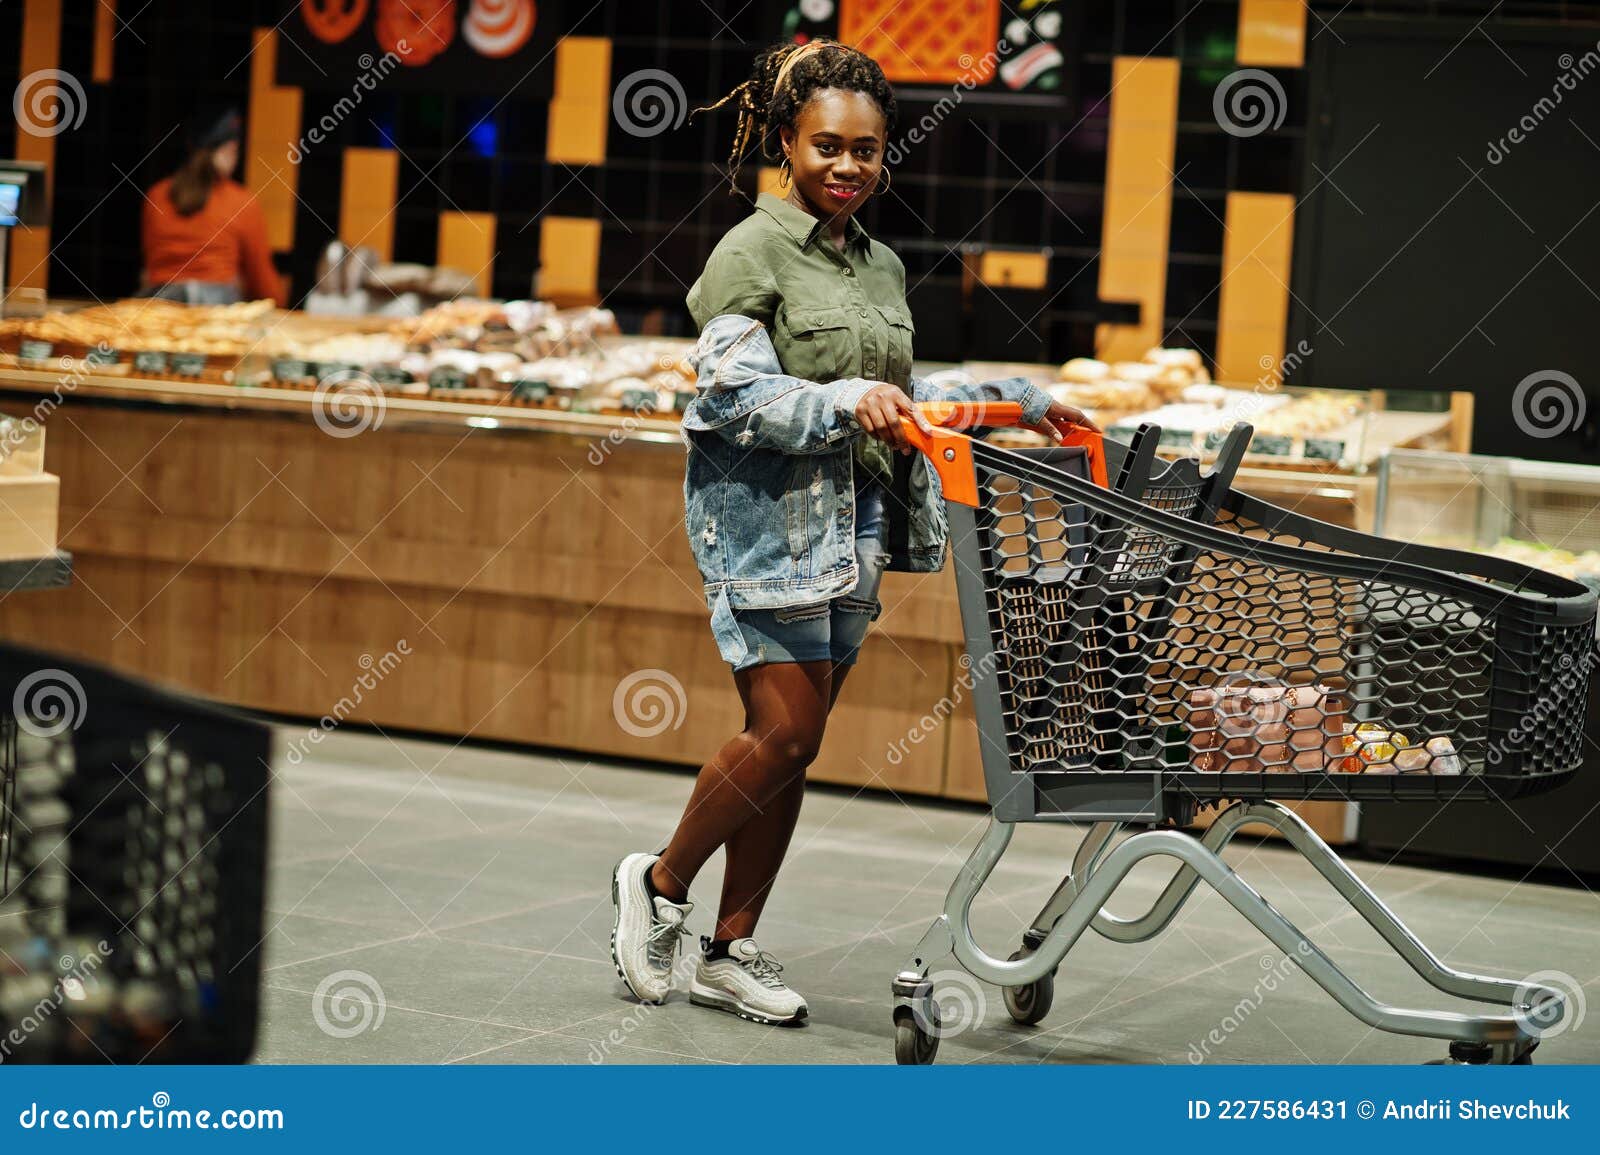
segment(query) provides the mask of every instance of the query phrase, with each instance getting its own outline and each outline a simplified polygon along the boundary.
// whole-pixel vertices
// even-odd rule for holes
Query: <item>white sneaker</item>
[[[783,1025],[804,1022],[809,1010],[803,998],[786,986],[779,976],[783,968],[773,957],[760,949],[753,938],[738,939],[729,944],[729,957],[709,961],[705,956],[711,941],[702,936],[702,953],[691,984],[691,1003],[725,1010],[755,1022],[772,1025]]]
[[[658,859],[655,854],[633,853],[621,860],[613,874],[612,893],[616,914],[611,940],[612,958],[618,974],[641,1002],[660,1004],[667,998],[681,936],[687,932],[685,921],[693,906],[689,901],[678,905],[663,897],[651,899],[645,885],[646,874]]]

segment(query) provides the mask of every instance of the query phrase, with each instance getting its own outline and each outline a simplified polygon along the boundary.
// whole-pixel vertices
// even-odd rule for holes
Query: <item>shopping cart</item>
[[[254,1047],[258,1017],[270,748],[270,728],[229,710],[93,666],[40,652],[0,644],[0,710],[4,756],[0,766],[0,953],[0,1062],[216,1063],[245,1061]]]
[[[1572,581],[1491,557],[1393,542],[1316,521],[1240,493],[1230,481],[1251,431],[1238,429],[1209,471],[1193,460],[1157,460],[1158,428],[1145,428],[1130,447],[1075,428],[1061,447],[1008,451],[959,430],[1018,423],[1017,405],[925,405],[934,433],[906,432],[937,469],[945,496],[991,822],[955,880],[940,914],[892,982],[898,1062],[933,1062],[943,1028],[932,972],[949,954],[974,977],[1001,987],[1012,1019],[1034,1025],[1050,1010],[1056,969],[1087,927],[1116,942],[1144,942],[1166,928],[1203,879],[1354,1016],[1376,1029],[1449,1041],[1450,1062],[1520,1062],[1564,1020],[1566,993],[1546,983],[1486,977],[1451,969],[1427,949],[1297,814],[1269,798],[1428,803],[1528,795],[1561,785],[1580,765],[1588,677],[1595,658],[1596,593]],[[1245,824],[1275,827],[1420,976],[1445,993],[1507,1008],[1484,1015],[1390,1007],[1372,998],[1218,856]],[[1091,823],[1068,874],[1006,959],[983,952],[968,925],[971,904],[1005,850],[1018,821]],[[1102,908],[1136,863],[1159,854],[1179,860],[1178,871],[1145,915],[1123,919]],[[1210,806],[1222,807],[1202,836],[1181,829]]]

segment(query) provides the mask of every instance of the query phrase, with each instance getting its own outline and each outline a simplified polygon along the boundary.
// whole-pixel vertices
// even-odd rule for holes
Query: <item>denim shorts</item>
[[[776,609],[734,609],[732,624],[713,628],[721,655],[736,671],[771,663],[829,661],[837,665],[853,665],[870,625],[882,610],[877,595],[888,557],[884,546],[886,489],[880,481],[871,478],[859,481],[855,497],[855,553],[859,574],[857,585],[848,593],[820,603]]]

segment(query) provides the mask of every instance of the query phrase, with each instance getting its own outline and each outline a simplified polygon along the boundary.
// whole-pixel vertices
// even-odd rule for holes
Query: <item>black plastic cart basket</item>
[[[270,756],[270,728],[224,708],[60,656],[0,645],[0,724],[4,730],[0,790],[0,1060],[7,1062],[221,1063],[246,1061],[254,1046],[257,1026]]]
[[[1144,942],[1166,927],[1203,878],[1352,1014],[1376,1029],[1448,1040],[1451,1062],[1520,1062],[1563,1021],[1566,995],[1548,985],[1460,973],[1439,961],[1280,798],[1440,804],[1453,799],[1513,798],[1557,787],[1578,769],[1596,633],[1596,592],[1573,581],[1492,557],[1394,542],[1329,525],[1252,498],[1230,486],[1251,430],[1237,428],[1209,471],[1190,458],[1164,463],[1154,456],[1160,430],[1147,426],[1129,447],[1077,429],[1061,447],[1009,451],[958,431],[1019,421],[1015,405],[924,406],[935,434],[906,430],[941,475],[992,820],[948,893],[944,910],[892,982],[898,1061],[932,1062],[942,1028],[930,973],[950,953],[974,977],[1004,987],[1006,1008],[1018,1023],[1039,1023],[1051,1006],[1055,970],[1087,927],[1117,942]],[[1502,1006],[1505,1013],[1482,1015],[1394,1008],[1375,1001],[1223,862],[1218,853],[1246,823],[1278,829],[1424,979],[1448,994]],[[1071,869],[1008,959],[985,954],[970,933],[969,908],[1021,821],[1092,823]],[[1135,863],[1158,854],[1178,859],[1178,871],[1146,915],[1126,920],[1102,908]],[[1224,807],[1202,836],[1179,829],[1211,805]],[[1143,827],[1112,848],[1113,838],[1127,827]]]

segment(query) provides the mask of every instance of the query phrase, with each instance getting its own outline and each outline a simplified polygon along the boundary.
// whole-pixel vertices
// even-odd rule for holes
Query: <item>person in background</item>
[[[264,216],[253,195],[231,178],[239,163],[241,132],[240,114],[231,109],[190,136],[190,154],[176,173],[154,185],[147,193],[143,215],[144,295],[191,304],[228,304],[244,299],[272,299],[280,306],[287,304],[283,283],[272,262]]]

